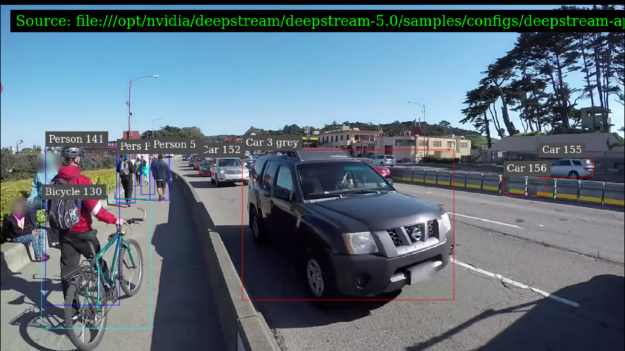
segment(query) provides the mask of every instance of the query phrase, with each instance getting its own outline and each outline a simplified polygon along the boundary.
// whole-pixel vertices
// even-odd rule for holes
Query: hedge
[[[20,197],[25,198],[29,196],[32,186],[32,179],[27,180],[9,181],[0,183],[2,190],[0,199],[1,201],[1,206],[0,210],[3,221],[5,217],[10,214],[11,207],[14,201]],[[116,187],[117,177],[115,169],[105,169],[107,170],[85,171],[80,173],[91,179],[94,184],[105,184],[107,189],[107,193]],[[45,220],[43,211],[38,211],[38,222],[40,223]]]
[[[456,163],[460,163],[461,159],[460,158],[456,158],[455,160],[452,158],[438,158],[427,156],[428,157],[423,157],[421,161],[423,162],[436,163],[445,163],[450,164],[455,162]]]
[[[29,154],[17,155],[3,149],[1,155],[0,180],[2,182],[22,180],[26,179],[31,180],[36,172],[35,165],[35,160],[40,154],[35,153]],[[81,169],[84,171],[90,171],[114,168],[116,166],[115,155],[108,152],[95,152],[86,154],[81,161]],[[57,155],[50,155],[46,157],[56,157],[59,164],[61,161]]]

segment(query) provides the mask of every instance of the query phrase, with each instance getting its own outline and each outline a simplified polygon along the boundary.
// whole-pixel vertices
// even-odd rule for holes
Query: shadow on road
[[[519,314],[519,318],[509,327],[501,332],[478,350],[507,351],[524,351],[528,350],[545,351],[573,351],[600,350],[604,351],[621,350],[625,347],[624,341],[625,295],[624,287],[625,281],[623,277],[612,275],[599,275],[584,283],[576,284],[557,291],[554,295],[578,302],[581,306],[576,308],[548,299],[498,310],[489,309],[458,326],[425,342],[409,347],[406,351],[418,351],[427,350],[435,345],[456,335],[493,316],[505,314]]]
[[[204,267],[204,262],[197,235],[190,212],[180,188],[172,183],[167,223],[157,225],[153,234],[152,243],[157,254],[152,257],[153,265],[161,264],[160,277],[153,276],[154,284],[158,284],[158,294],[153,297],[156,308],[154,316],[151,351],[190,350],[206,350],[207,346],[215,350],[226,350],[210,287]]]
[[[43,291],[42,282],[44,279],[35,275],[32,276],[32,281],[25,280],[20,272],[13,272],[9,269],[4,257],[4,253],[2,253],[1,261],[2,275],[5,279],[2,283],[1,289],[6,291],[11,290],[17,292],[20,296],[10,301],[2,301],[2,304],[23,306],[24,310],[7,323],[18,328],[21,337],[33,350],[44,351],[53,351],[53,350],[38,343],[35,338],[31,337],[29,332],[36,331],[40,333],[41,329],[52,328],[63,328],[63,318],[64,312],[62,307],[53,306],[48,297],[51,291],[61,290],[61,285],[60,280],[54,280],[50,278],[45,279],[45,290],[49,290],[44,295]],[[66,335],[62,329],[50,329],[45,332],[55,335]]]

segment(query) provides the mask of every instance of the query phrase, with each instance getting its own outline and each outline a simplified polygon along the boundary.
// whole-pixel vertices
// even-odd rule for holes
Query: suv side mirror
[[[391,185],[395,184],[393,183],[393,179],[391,178],[386,178],[386,181]]]
[[[279,199],[287,201],[291,201],[291,197],[292,193],[290,190],[280,187],[275,186],[273,190],[273,197]]]

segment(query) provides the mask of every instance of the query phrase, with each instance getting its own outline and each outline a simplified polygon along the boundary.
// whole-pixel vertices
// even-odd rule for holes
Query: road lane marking
[[[522,229],[522,227],[516,225],[500,222],[487,219],[470,216],[451,212],[448,212],[451,214],[455,216],[467,218],[481,221],[489,223],[496,224],[509,227],[520,229]]]
[[[576,308],[580,306],[580,304],[567,299],[556,296],[544,291],[529,286],[509,279],[497,274],[492,273],[462,262],[458,261],[454,259],[450,259],[453,263],[476,272],[487,276],[501,281],[507,284],[513,285],[517,287],[522,289],[531,291],[543,296],[554,300],[559,302]]]

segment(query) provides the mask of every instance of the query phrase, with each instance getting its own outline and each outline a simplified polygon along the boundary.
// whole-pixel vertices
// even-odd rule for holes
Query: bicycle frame
[[[95,255],[94,263],[99,278],[102,283],[109,285],[112,289],[115,285],[115,280],[121,273],[118,272],[118,267],[119,254],[122,247],[126,248],[131,260],[131,264],[136,268],[136,264],[133,257],[131,248],[125,241],[123,238],[126,233],[122,231],[119,231],[112,235],[109,241],[104,248],[101,249],[100,252]],[[105,278],[100,261],[102,257],[114,244],[116,246],[112,262],[112,264],[109,269],[110,275],[110,280]],[[98,288],[98,293],[96,301],[96,310],[98,311],[103,307],[101,303],[101,290],[99,285]],[[92,246],[92,251],[95,251]]]

